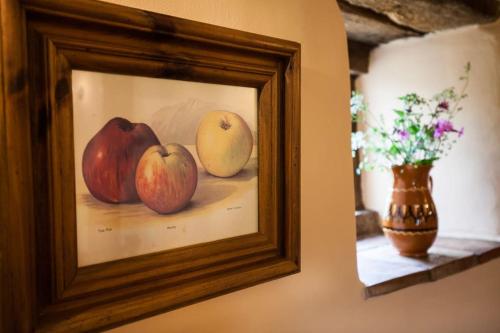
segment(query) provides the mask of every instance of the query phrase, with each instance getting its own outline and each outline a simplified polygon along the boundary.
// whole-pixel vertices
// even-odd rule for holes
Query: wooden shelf
[[[375,236],[363,239],[357,241],[358,271],[360,280],[364,283],[366,298],[378,296],[417,284],[434,281],[465,270],[493,259],[500,256],[500,242],[468,239],[447,238],[439,237],[430,250],[428,258],[412,258],[400,256],[384,236]]]

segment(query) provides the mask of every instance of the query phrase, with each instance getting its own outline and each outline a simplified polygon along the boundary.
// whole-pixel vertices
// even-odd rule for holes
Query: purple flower
[[[447,101],[443,101],[439,103],[437,107],[440,109],[448,110],[449,108],[449,103]]]
[[[434,137],[436,138],[440,138],[444,133],[448,132],[455,131],[452,124],[449,120],[445,120],[442,119],[438,120],[435,126]]]
[[[462,127],[458,132],[458,137],[461,137],[464,133],[464,127]]]
[[[402,141],[406,141],[409,137],[409,132],[405,130],[398,130],[397,133],[400,137],[400,138]]]
[[[453,124],[450,122],[452,121],[446,120],[441,119],[437,121],[437,127],[441,128],[442,130],[446,132],[453,131]]]

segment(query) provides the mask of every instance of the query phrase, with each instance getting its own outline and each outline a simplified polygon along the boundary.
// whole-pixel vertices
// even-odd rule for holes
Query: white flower
[[[358,131],[358,132],[351,133],[351,145],[353,153],[353,157],[354,155],[356,150],[363,148],[365,144],[365,137],[363,132]]]

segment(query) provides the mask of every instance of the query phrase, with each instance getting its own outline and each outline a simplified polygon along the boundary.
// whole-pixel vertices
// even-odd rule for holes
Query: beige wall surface
[[[464,64],[470,60],[472,67],[469,85],[467,91],[468,97],[463,104],[464,110],[457,115],[455,122],[458,128],[465,126],[465,133],[446,157],[436,162],[434,169],[431,173],[434,179],[434,197],[438,211],[441,235],[483,238],[500,240],[500,20],[495,23],[479,27],[473,26],[431,34],[423,38],[415,38],[393,42],[382,46],[371,53],[369,73],[358,80],[358,88],[365,94],[370,108],[374,114],[382,114],[388,119],[393,115],[392,109],[397,105],[397,97],[409,92],[415,92],[428,97],[448,87],[455,85],[460,90],[463,84],[457,80],[463,72]],[[389,173],[374,172],[363,175],[363,191],[365,204],[370,208],[385,212],[392,179]]]
[[[500,259],[460,274],[432,283],[413,287],[388,295],[368,300],[363,299],[363,288],[357,277],[356,267],[353,182],[350,149],[350,118],[348,110],[349,85],[347,53],[343,23],[335,1],[331,0],[116,0],[112,2],[223,26],[297,41],[302,44],[302,238],[302,273],[246,289],[123,326],[115,329],[116,333],[149,332],[252,332],[385,332],[500,332]]]

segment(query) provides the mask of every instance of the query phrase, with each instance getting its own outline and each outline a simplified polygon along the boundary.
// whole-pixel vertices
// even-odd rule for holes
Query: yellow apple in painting
[[[245,166],[249,159],[252,151],[253,143],[252,132],[242,117],[235,113],[227,111],[214,111],[206,113],[200,123],[197,131],[196,140],[196,147],[200,162],[209,174],[220,177],[230,177],[235,175]]]

